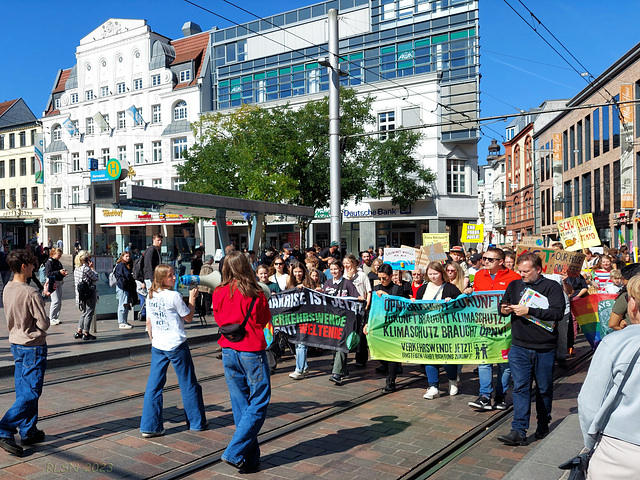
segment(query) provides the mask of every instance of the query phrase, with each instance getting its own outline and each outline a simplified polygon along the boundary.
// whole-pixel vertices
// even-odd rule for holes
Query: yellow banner
[[[448,252],[450,248],[449,235],[448,233],[422,233],[423,241],[423,245],[428,245],[438,243],[442,243],[443,245],[444,252]]]
[[[584,248],[601,245],[600,239],[594,224],[593,215],[590,213],[563,219],[557,222],[559,236],[565,250],[570,251],[576,251]]]
[[[483,242],[484,238],[484,224],[471,224],[463,223],[463,229],[461,239],[461,243],[479,243]]]
[[[620,102],[621,100],[620,112],[622,116],[622,121],[626,123],[633,123],[634,119],[633,110],[634,112],[634,103],[621,103],[624,102],[629,102],[633,101],[633,84],[627,84],[625,85],[621,85],[620,89]]]

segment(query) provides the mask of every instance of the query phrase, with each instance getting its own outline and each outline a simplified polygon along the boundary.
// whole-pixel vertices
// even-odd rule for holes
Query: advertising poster
[[[504,317],[498,314],[498,306],[504,292],[484,292],[470,296],[464,295],[448,302],[442,301],[414,301],[389,295],[373,296],[368,323],[368,333],[367,338],[372,359],[423,364],[477,364],[506,362],[511,343],[511,332],[510,317]]]

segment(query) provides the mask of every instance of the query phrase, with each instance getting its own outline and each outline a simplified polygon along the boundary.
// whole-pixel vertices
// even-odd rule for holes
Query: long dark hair
[[[294,275],[293,274],[293,270],[297,268],[301,269],[303,272],[303,276],[301,284],[305,287],[312,289],[316,288],[315,287],[314,282],[310,278],[307,270],[304,264],[297,262],[293,262],[290,266],[290,271],[289,276],[286,287],[288,289],[297,287],[299,285]]]
[[[218,288],[220,288],[228,285],[230,290],[230,297],[234,295],[236,289],[240,291],[243,296],[252,298],[257,296],[263,292],[257,282],[255,274],[246,255],[241,252],[234,251],[226,255],[222,270],[222,282]]]

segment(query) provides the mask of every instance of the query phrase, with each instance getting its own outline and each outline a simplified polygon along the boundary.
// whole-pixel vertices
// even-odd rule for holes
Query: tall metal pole
[[[328,11],[328,39],[330,71],[329,94],[330,159],[330,227],[331,241],[341,241],[341,178],[340,145],[339,133],[340,129],[339,106],[339,57],[338,12],[336,8]]]

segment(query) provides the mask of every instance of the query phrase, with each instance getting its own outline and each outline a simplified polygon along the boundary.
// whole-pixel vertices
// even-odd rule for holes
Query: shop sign
[[[57,218],[46,218],[44,219],[45,223],[50,224],[55,224],[59,223],[59,219]]]
[[[351,210],[343,209],[343,216],[346,218],[373,217],[393,216],[402,215],[406,215],[411,214],[412,210],[410,206],[408,209],[404,210],[397,207],[394,207],[385,209],[385,208],[357,210]]]
[[[321,219],[330,218],[330,210],[325,208],[326,209],[320,209],[315,211],[314,216],[315,219]]]
[[[32,212],[28,210],[23,210],[19,208],[17,209],[8,211],[3,213],[4,218],[5,217],[19,217],[23,216],[28,217],[33,216]]]
[[[123,213],[123,209],[112,209],[110,210],[103,210],[102,213],[105,217],[116,217],[114,216],[122,217]]]

